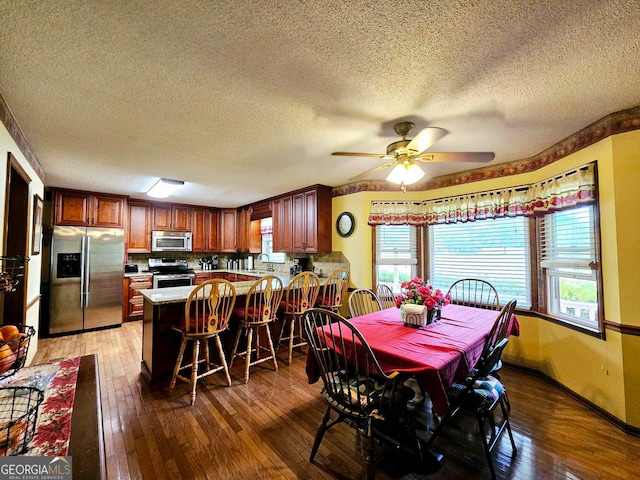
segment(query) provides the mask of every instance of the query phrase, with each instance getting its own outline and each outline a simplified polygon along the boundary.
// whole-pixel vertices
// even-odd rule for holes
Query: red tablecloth
[[[421,329],[404,326],[398,308],[392,308],[350,319],[366,339],[377,358],[383,370],[387,373],[397,371],[413,375],[431,398],[434,412],[441,416],[445,414],[449,406],[446,390],[455,380],[466,377],[481,355],[485,340],[499,313],[495,311],[455,305],[448,305],[442,309],[442,319]],[[307,373],[310,384],[315,382],[320,378],[313,352],[309,350],[307,360]],[[519,335],[519,326],[515,315],[512,317],[508,335]]]

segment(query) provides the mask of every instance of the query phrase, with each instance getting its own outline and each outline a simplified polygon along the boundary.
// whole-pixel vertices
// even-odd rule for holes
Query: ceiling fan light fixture
[[[184,181],[161,178],[158,182],[151,187],[147,193],[148,196],[156,198],[166,198],[178,188],[184,185]]]
[[[396,164],[387,177],[386,180],[392,183],[403,185],[410,185],[416,183],[425,176],[425,172],[416,164],[412,162],[404,162]]]

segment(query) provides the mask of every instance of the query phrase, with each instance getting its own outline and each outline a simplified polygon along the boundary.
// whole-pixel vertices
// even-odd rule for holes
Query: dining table
[[[398,372],[409,377],[414,377],[431,399],[433,412],[439,416],[443,416],[449,408],[447,389],[457,380],[463,379],[470,373],[482,354],[487,337],[500,311],[450,304],[441,308],[441,318],[428,325],[419,327],[404,325],[399,308],[390,308],[352,318],[348,320],[359,330],[375,355],[383,371],[388,374]],[[310,384],[319,381],[320,374],[312,349],[307,354],[306,372]],[[516,315],[511,316],[507,335],[519,335],[520,329]],[[349,339],[343,338],[344,348],[349,349]]]

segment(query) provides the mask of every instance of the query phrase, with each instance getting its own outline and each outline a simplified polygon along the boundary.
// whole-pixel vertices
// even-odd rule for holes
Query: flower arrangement
[[[428,310],[432,310],[436,308],[442,308],[450,303],[450,296],[445,294],[439,289],[434,289],[429,281],[423,282],[422,278],[416,277],[411,280],[401,284],[402,293],[395,299],[396,307],[400,308],[402,305],[409,304],[421,305],[425,306]]]

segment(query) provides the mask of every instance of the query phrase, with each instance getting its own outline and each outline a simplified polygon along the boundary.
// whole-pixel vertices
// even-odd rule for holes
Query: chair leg
[[[292,361],[293,346],[294,340],[294,336],[296,320],[293,316],[290,323],[289,344],[288,365],[291,365]]]
[[[492,480],[496,480],[496,476],[492,458],[491,455],[490,445],[493,438],[495,434],[495,431],[492,431],[491,437],[488,442],[486,438],[484,417],[480,414],[477,414],[478,423],[480,432],[479,432],[485,453],[491,476]]]
[[[191,396],[190,394],[191,405],[195,404],[196,394],[196,389],[198,374],[198,364],[199,354],[200,340],[194,340],[193,353],[192,365],[191,378]]]
[[[229,362],[229,366],[232,367],[234,361],[237,354],[237,349],[239,345],[239,341],[243,330],[243,327],[239,327],[237,332],[231,357]]]
[[[204,346],[205,360],[205,367],[206,371],[210,371],[210,364],[211,366],[210,360],[209,343],[208,339],[207,339],[203,341]]]
[[[216,343],[218,350],[221,364],[223,368],[229,387],[232,385],[228,366],[225,357],[224,352],[221,341],[219,335],[215,336]]]
[[[276,355],[269,326],[267,323],[266,328],[266,329],[268,344],[274,364],[274,367],[277,372],[279,368],[276,357]]]
[[[371,422],[372,422],[372,418],[370,416],[368,420],[367,431],[367,436],[366,459],[366,476],[367,480],[374,480],[375,478],[374,446],[374,441]]]
[[[309,461],[312,463],[325,433],[327,429],[327,424],[330,416],[331,408],[327,406],[327,409],[324,415],[318,428],[312,448],[310,457]]]
[[[512,432],[510,425],[510,422],[508,416],[508,408],[505,408],[505,403],[501,400],[500,404],[503,416],[503,421],[506,422],[506,426],[507,430],[510,440],[512,446],[513,454],[517,454],[517,449]],[[506,397],[503,399],[506,400]]]
[[[253,328],[249,328],[247,334],[247,346],[245,358],[245,372],[244,379],[245,385],[249,380],[251,360],[252,347],[253,333]]]
[[[176,364],[174,370],[172,379],[170,385],[169,390],[170,392],[174,389],[181,364],[183,359],[184,353],[186,347],[187,341],[186,337],[183,337],[181,343],[179,352]]]

